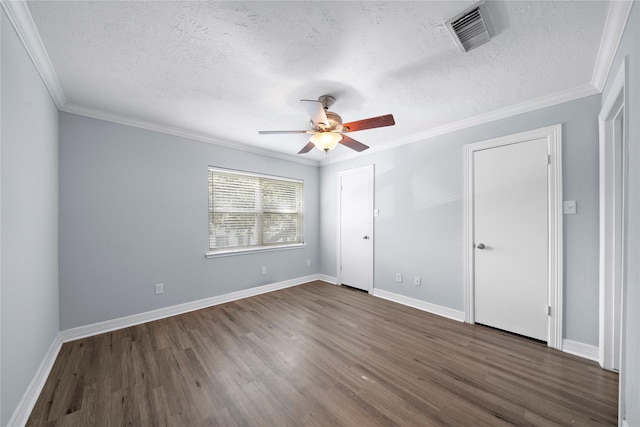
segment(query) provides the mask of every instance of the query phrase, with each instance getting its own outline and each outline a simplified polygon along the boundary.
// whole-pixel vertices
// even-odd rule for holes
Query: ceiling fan
[[[351,122],[343,123],[340,115],[327,110],[336,102],[335,98],[329,95],[324,95],[315,100],[300,100],[310,117],[310,130],[264,131],[259,131],[259,134],[291,134],[306,133],[312,135],[309,142],[297,154],[303,154],[309,152],[314,146],[320,150],[327,152],[335,148],[339,143],[356,151],[361,152],[370,147],[346,135],[346,133],[380,127],[391,126],[395,124],[393,115],[389,114]]]

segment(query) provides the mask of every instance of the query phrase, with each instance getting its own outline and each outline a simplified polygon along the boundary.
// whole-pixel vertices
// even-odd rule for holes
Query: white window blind
[[[264,247],[283,246],[304,243],[304,216],[303,181],[214,168],[209,168],[209,252],[224,252],[256,249]]]

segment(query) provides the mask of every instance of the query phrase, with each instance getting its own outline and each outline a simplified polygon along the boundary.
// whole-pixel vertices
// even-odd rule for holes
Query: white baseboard
[[[317,275],[317,280],[320,280],[325,282],[331,284],[337,285],[337,278],[331,276],[320,274]]]
[[[159,319],[253,296],[303,284],[312,281],[319,280],[332,284],[337,284],[337,278],[320,274],[315,274],[298,278],[239,291],[142,313],[62,331],[56,336],[33,379],[28,387],[9,421],[8,425],[17,427],[24,426],[43,388],[63,343],[74,340],[116,330]],[[431,313],[462,322],[465,316],[463,311],[456,310],[379,289],[374,289],[372,295]],[[563,340],[563,351],[585,358],[598,361],[598,347],[569,340]]]
[[[60,337],[62,342],[67,342],[116,330],[176,315],[241,299],[298,285],[312,281],[319,280],[325,280],[323,275],[315,274],[298,278],[270,284],[233,292],[226,294],[185,303],[150,311],[110,320],[65,330],[60,332]]]
[[[449,318],[455,320],[463,322],[465,318],[464,312],[441,306],[391,292],[375,288],[372,295],[385,299],[415,308],[434,314]],[[599,357],[599,351],[598,347],[570,340],[564,339],[562,342],[562,351],[580,357],[597,362]]]
[[[420,300],[383,290],[374,288],[372,295],[405,305],[424,311],[458,321],[463,322],[465,317],[464,312],[446,307],[434,304]]]
[[[316,274],[261,286],[182,304],[142,313],[61,331],[56,336],[39,368],[9,421],[8,426],[20,427],[25,425],[42,390],[63,343],[155,320],[224,303],[295,286],[317,280],[335,284],[335,279],[325,275]]]
[[[25,425],[45,384],[57,357],[62,345],[59,334],[54,339],[50,347],[31,382],[18,404],[14,412],[7,425],[14,427],[20,427]]]
[[[599,359],[599,349],[598,347],[566,339],[563,339],[562,344],[562,351],[571,354],[597,362]]]

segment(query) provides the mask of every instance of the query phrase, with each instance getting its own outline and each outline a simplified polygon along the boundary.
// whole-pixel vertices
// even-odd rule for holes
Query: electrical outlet
[[[311,260],[309,259],[307,259],[306,264],[307,266],[311,266]]]
[[[396,282],[402,282],[402,273],[396,273]]]
[[[415,276],[414,279],[414,285],[419,286],[421,286],[421,277],[419,276]]]
[[[158,283],[160,284],[155,284],[155,293],[156,295],[163,294],[164,292],[164,284],[162,283]]]
[[[267,268],[266,266],[262,266],[261,274],[264,275],[268,274],[267,273]]]

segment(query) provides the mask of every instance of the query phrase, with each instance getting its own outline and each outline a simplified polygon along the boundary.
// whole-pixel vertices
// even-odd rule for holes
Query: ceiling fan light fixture
[[[335,102],[335,98],[329,95],[324,95],[315,100],[300,100],[310,118],[310,130],[259,131],[258,134],[289,134],[304,133],[311,134],[310,140],[297,154],[306,154],[315,147],[326,153],[336,147],[338,143],[346,147],[359,152],[366,150],[368,146],[346,135],[345,133],[395,125],[395,120],[391,114],[348,122],[344,124],[340,115],[327,109]]]
[[[337,133],[331,132],[320,132],[313,135],[310,140],[319,150],[327,152],[334,149],[337,145],[342,139],[342,135]]]

